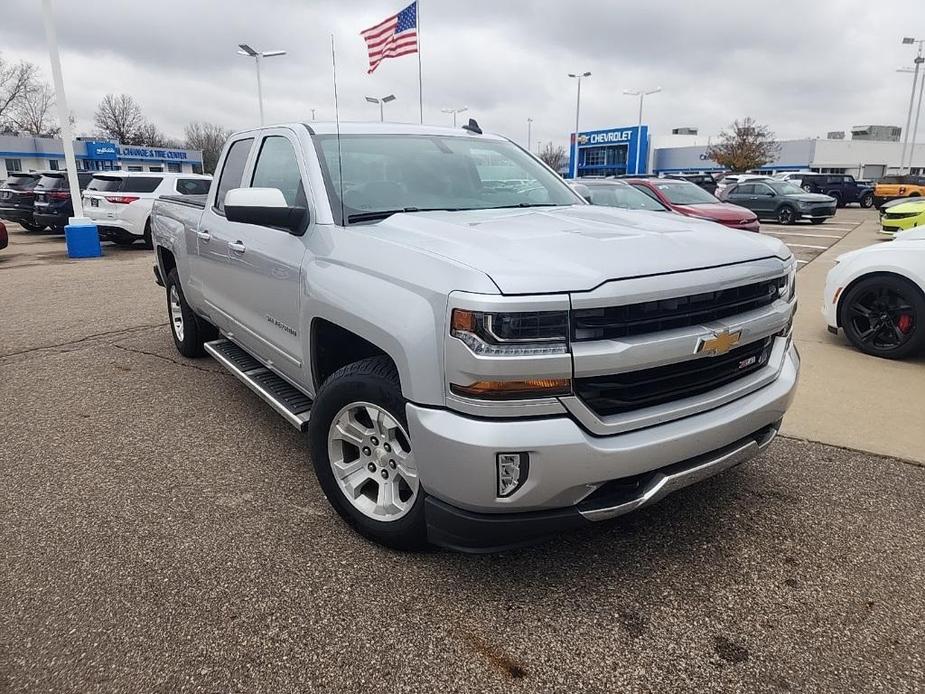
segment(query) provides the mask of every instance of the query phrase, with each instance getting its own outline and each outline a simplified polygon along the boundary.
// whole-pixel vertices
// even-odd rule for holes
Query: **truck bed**
[[[207,194],[202,194],[200,195],[168,195],[162,196],[158,199],[201,209],[205,208],[207,198]]]

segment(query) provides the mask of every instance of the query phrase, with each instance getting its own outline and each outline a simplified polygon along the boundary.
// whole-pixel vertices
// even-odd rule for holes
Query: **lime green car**
[[[925,200],[906,202],[888,207],[881,211],[881,233],[886,235],[893,236],[898,232],[925,225]]]

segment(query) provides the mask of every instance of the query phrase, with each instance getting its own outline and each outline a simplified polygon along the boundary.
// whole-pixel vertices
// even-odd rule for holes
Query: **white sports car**
[[[846,253],[838,257],[827,277],[822,310],[830,332],[837,333],[840,327],[850,342],[865,353],[880,357],[900,359],[925,349],[925,229],[914,229],[897,234],[894,240]]]

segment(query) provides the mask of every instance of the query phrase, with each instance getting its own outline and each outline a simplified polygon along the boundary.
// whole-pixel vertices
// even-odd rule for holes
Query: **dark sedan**
[[[40,178],[40,174],[16,172],[10,174],[9,177],[0,189],[0,218],[12,222],[19,224],[29,231],[38,231],[44,228],[44,225],[38,225],[33,221],[34,190]]]
[[[675,179],[663,179],[641,178],[626,180],[629,184],[643,193],[654,198],[674,211],[685,216],[717,222],[730,228],[756,232],[760,231],[758,217],[750,210],[740,206],[721,201],[694,183]]]
[[[738,183],[724,190],[721,195],[721,199],[752,210],[759,218],[776,220],[780,224],[789,225],[800,219],[808,219],[814,224],[818,224],[835,215],[836,209],[836,200],[831,196],[806,192],[792,183],[769,179]]]

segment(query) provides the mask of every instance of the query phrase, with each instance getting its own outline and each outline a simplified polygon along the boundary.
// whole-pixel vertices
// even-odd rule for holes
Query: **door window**
[[[252,143],[254,138],[249,138],[235,141],[231,146],[224,163],[214,204],[219,212],[223,213],[225,196],[229,190],[241,187],[245,168]]]
[[[734,188],[731,192],[731,194],[740,195],[751,195],[755,194],[756,188],[755,184],[740,184]]]
[[[766,185],[762,184],[753,184],[753,188],[754,190],[752,194],[769,197],[775,195],[772,189]]]
[[[250,187],[268,188],[281,190],[288,206],[306,207],[306,199],[297,158],[292,145],[286,137],[280,136],[268,136],[264,140],[259,153]]]

